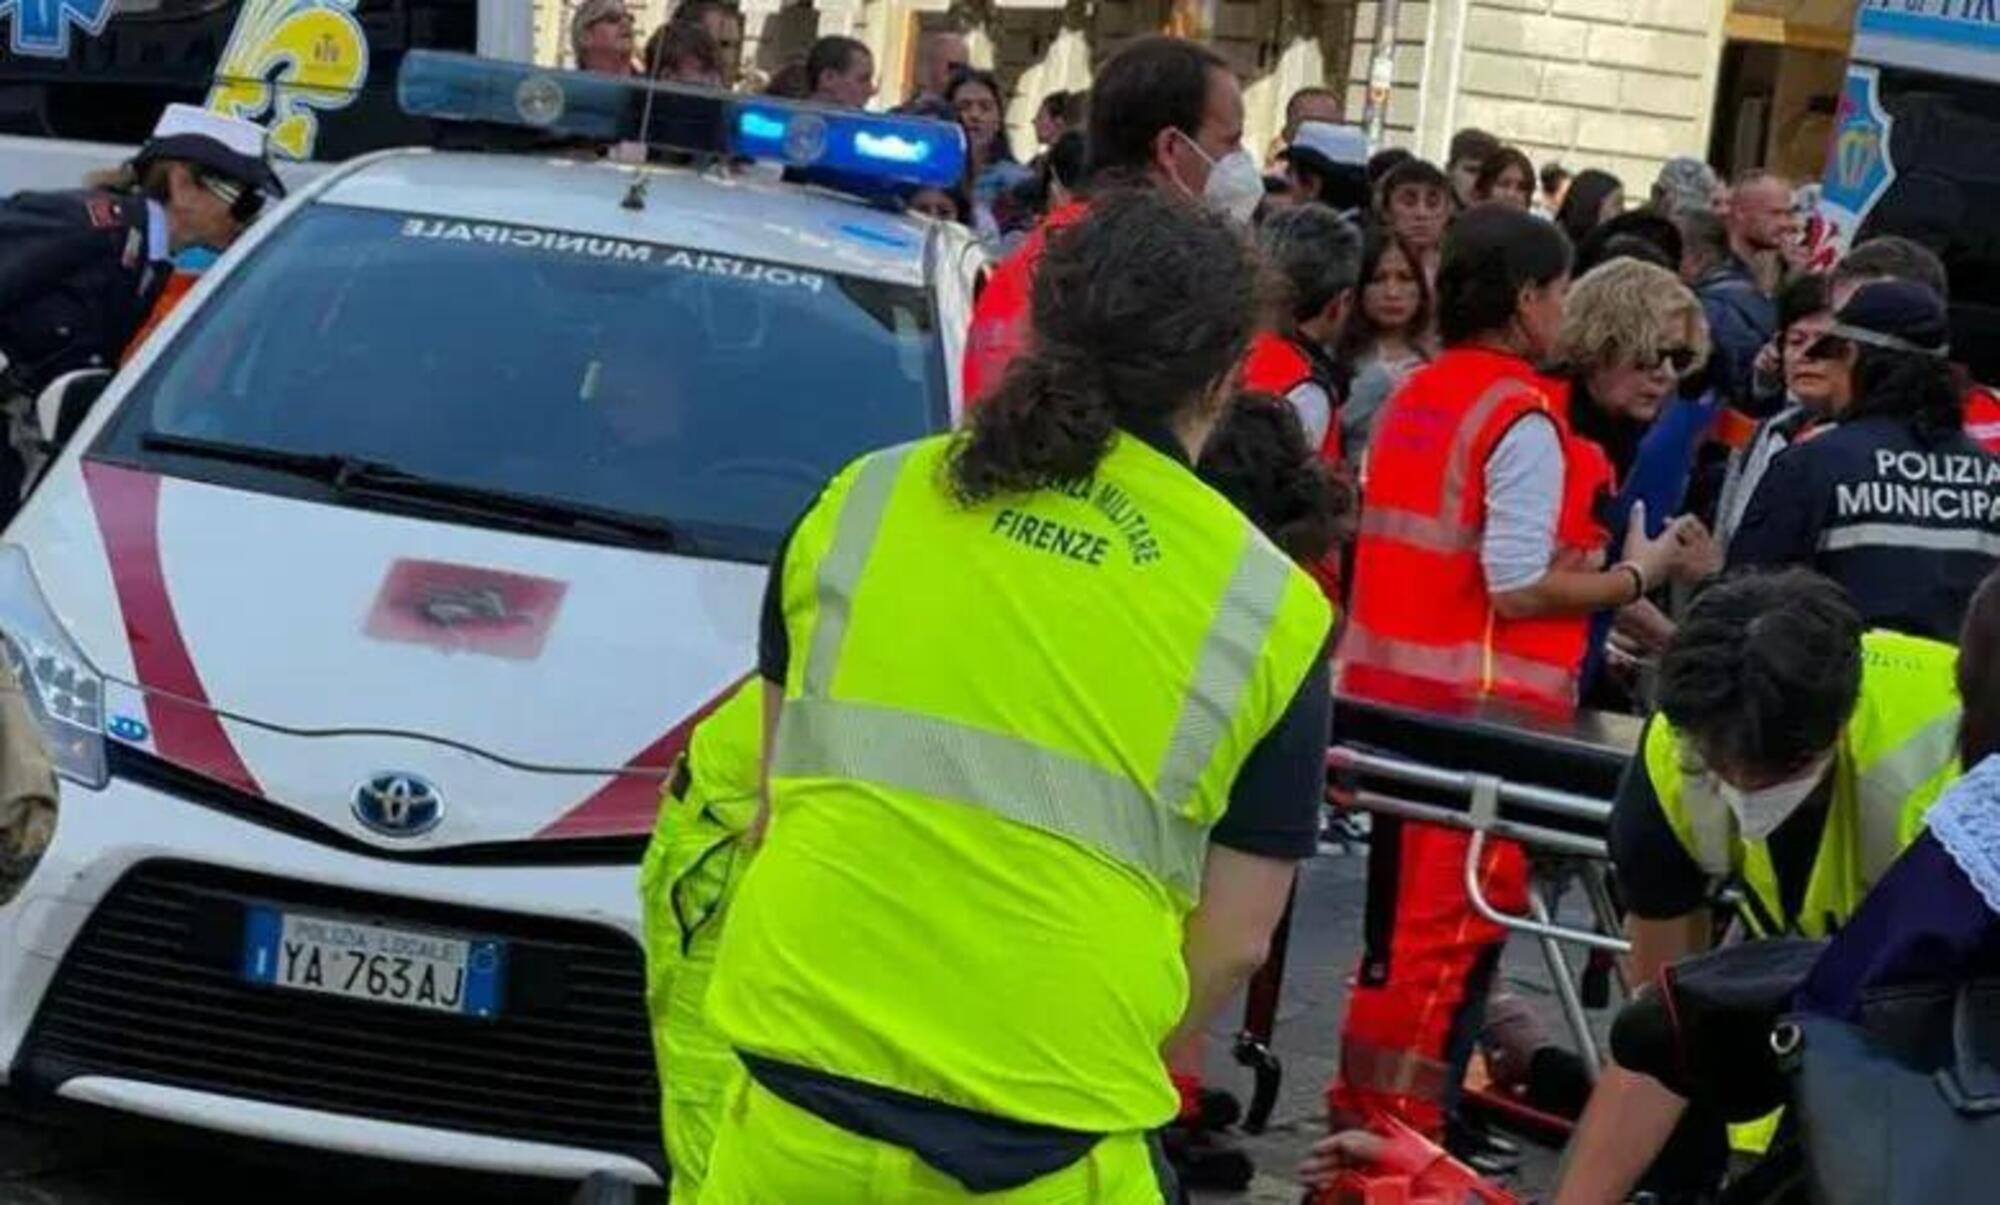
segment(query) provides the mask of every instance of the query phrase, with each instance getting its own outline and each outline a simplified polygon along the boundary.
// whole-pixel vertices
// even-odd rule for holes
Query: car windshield
[[[221,458],[189,455],[220,446],[387,465],[415,479],[568,504],[593,515],[630,515],[672,528],[681,549],[728,559],[764,560],[820,487],[853,456],[942,429],[948,413],[933,314],[923,289],[666,246],[323,205],[292,218],[228,283],[133,393],[97,453],[170,466],[173,472],[255,488],[295,488]]]

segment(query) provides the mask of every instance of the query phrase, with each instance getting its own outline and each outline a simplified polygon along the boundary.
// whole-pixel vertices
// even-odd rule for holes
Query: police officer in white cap
[[[166,108],[151,138],[128,165],[80,190],[20,193],[0,203],[0,397],[17,420],[26,412],[21,399],[30,398],[61,374],[79,368],[113,365],[146,319],[171,276],[174,256],[190,247],[227,248],[283,187],[268,161],[266,130],[257,124],[177,103]],[[25,467],[0,448],[0,522],[10,515],[19,494]]]
[[[1277,156],[1285,165],[1294,204],[1321,203],[1352,220],[1368,209],[1371,200],[1367,170],[1370,148],[1365,134],[1357,127],[1309,120],[1299,125],[1291,143]]]

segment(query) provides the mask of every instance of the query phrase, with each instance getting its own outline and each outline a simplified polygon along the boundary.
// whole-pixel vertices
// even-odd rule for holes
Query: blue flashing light
[[[888,184],[952,187],[960,182],[965,169],[966,151],[963,133],[956,125],[922,118],[878,114],[763,98],[736,98],[732,151],[750,158],[775,160],[797,168],[814,169],[831,175]]]
[[[515,127],[556,137],[605,142],[644,141],[663,149],[779,162],[805,171],[808,177],[866,191],[911,186],[953,187],[961,181],[966,165],[966,140],[956,124],[906,116],[887,115],[579,72],[544,69],[525,64],[439,51],[412,51],[405,55],[398,81],[398,99],[406,114],[435,120]]]
[[[854,141],[857,154],[883,162],[918,165],[926,161],[933,152],[934,144],[928,141],[905,138],[892,133],[874,134],[866,130],[855,133]]]
[[[746,109],[739,114],[738,121],[739,131],[745,140],[782,144],[788,127],[786,122],[767,113],[752,109]]]

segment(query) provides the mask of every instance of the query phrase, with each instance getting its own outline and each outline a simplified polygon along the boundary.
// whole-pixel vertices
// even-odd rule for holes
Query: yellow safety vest
[[[1771,918],[1779,918],[1785,933],[1821,938],[1851,917],[1871,886],[1922,830],[1924,814],[1961,771],[1956,753],[1960,711],[1954,676],[1957,652],[1951,645],[1894,632],[1874,631],[1864,634],[1862,687],[1856,711],[1845,728],[1836,754],[1832,803],[1799,914],[1787,915],[1767,842],[1743,839],[1717,790],[1719,783],[1661,716],[1649,726],[1644,746],[1645,768],[1671,828],[1694,861],[1717,879],[1740,876]]]
[[[1855,913],[1868,891],[1900,853],[1922,832],[1926,813],[1961,771],[1956,747],[1961,711],[1955,683],[1956,649],[1951,645],[1889,631],[1872,631],[1863,636],[1863,676],[1859,701],[1837,747],[1831,805],[1798,914],[1788,915],[1767,842],[1744,839],[1717,791],[1718,782],[1690,749],[1682,748],[1671,725],[1659,716],[1648,726],[1643,753],[1647,772],[1673,832],[1694,861],[1715,878],[1740,877],[1770,918],[1778,918],[1784,933],[1816,938],[1827,936]],[[1778,1113],[1758,1121],[1729,1127],[1731,1148],[1752,1155],[1767,1150],[1778,1126]]]
[[[946,437],[870,455],[841,473],[797,529],[781,574],[791,659],[772,768],[773,824],[734,904],[709,1002],[712,1017],[741,1050],[992,1115],[1098,1134],[1153,1128],[1177,1110],[1159,1049],[1187,1008],[1182,922],[1197,899],[1208,839],[1246,757],[1281,717],[1325,645],[1330,612],[1317,586],[1188,467],[1136,438],[1120,434],[1094,477],[967,507],[949,496]]]
[[[698,1195],[726,1093],[738,1072],[738,1062],[727,1040],[707,1021],[703,1006],[727,907],[749,858],[742,838],[754,819],[761,783],[763,689],[754,675],[698,726],[663,798],[655,832],[642,863],[639,887],[647,973],[648,1010],[662,1092],[662,1122],[675,1199],[693,1200]]]

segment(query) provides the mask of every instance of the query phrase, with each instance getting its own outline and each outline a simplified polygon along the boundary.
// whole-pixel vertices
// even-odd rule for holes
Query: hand
[[[1675,539],[1677,550],[1675,572],[1677,579],[1686,582],[1697,582],[1721,572],[1723,568],[1723,552],[1703,522],[1692,516],[1683,516],[1672,525],[1667,534]]]
[[[1616,613],[1612,629],[1607,638],[1607,658],[1609,663],[1622,669],[1633,668],[1658,656],[1673,636],[1677,626],[1659,608],[1647,600],[1642,599],[1621,609]]]
[[[1329,1186],[1342,1171],[1375,1167],[1380,1162],[1387,1144],[1382,1137],[1364,1130],[1349,1130],[1329,1136],[1315,1145],[1299,1168],[1298,1177],[1307,1187],[1320,1188]]]
[[[1782,358],[1778,341],[1773,340],[1763,345],[1757,354],[1753,363],[1753,369],[1758,379],[1766,381],[1777,381],[1781,380]]]
[[[1646,509],[1643,501],[1633,504],[1622,558],[1639,568],[1649,592],[1671,579],[1694,581],[1719,570],[1721,557],[1704,525],[1691,515],[1672,520],[1657,538],[1647,537]]]

